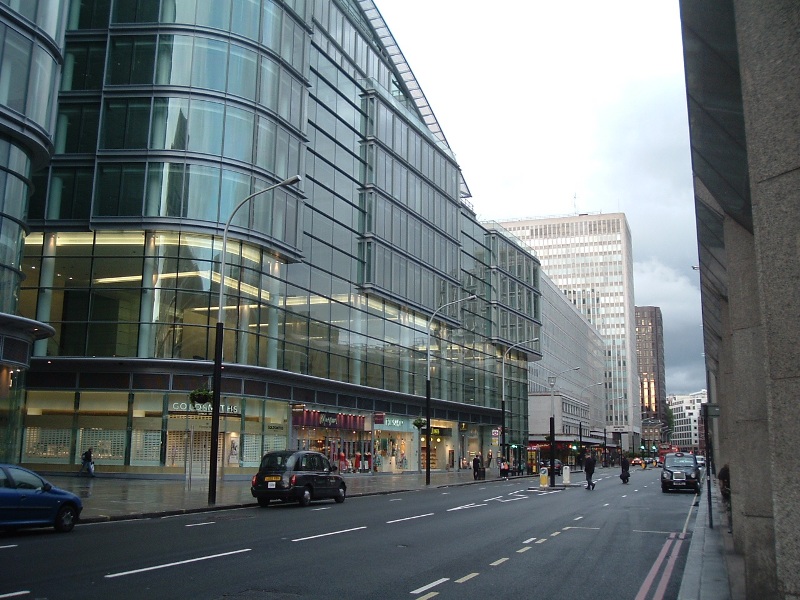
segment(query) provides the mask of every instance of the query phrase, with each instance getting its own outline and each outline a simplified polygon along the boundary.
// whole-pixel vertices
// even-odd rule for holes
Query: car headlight
[[[668,471],[663,471],[662,474],[662,479],[671,480],[672,478],[672,473]]]

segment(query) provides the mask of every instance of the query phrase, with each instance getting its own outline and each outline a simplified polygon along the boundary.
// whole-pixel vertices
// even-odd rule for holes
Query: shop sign
[[[432,427],[431,430],[431,436],[448,437],[452,437],[452,428]]]
[[[292,416],[292,425],[302,427],[318,427],[332,429],[348,429],[360,431],[365,431],[365,417],[357,415],[327,412],[312,410],[305,410],[301,411],[293,411]]]
[[[266,423],[266,430],[271,433],[285,433],[285,427],[283,424],[271,423]]]
[[[385,416],[381,423],[374,423],[381,426],[377,429],[388,430],[395,430],[406,431],[406,420],[402,418],[397,417]]]
[[[169,412],[194,412],[202,414],[211,414],[213,411],[212,403],[208,402],[207,403],[197,404],[186,401],[182,401],[180,402],[173,402],[170,406]],[[239,414],[239,406],[230,404],[220,404],[220,414]]]
[[[374,418],[373,420],[374,424],[384,424],[385,420],[385,413],[381,412],[377,412],[374,414]]]

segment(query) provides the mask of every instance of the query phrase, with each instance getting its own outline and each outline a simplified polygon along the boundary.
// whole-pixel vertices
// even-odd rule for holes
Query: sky
[[[660,306],[663,315],[667,394],[686,394],[706,389],[699,282],[696,233],[679,8],[678,1],[614,0],[605,3],[594,0],[506,0],[496,3],[474,0],[374,0],[421,88],[457,160],[472,196],[469,200],[481,220],[500,221],[591,213],[625,213],[632,233],[636,306]]]

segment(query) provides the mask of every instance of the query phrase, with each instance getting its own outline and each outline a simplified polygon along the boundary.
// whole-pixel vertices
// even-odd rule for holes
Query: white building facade
[[[668,404],[672,412],[673,422],[671,437],[671,443],[677,446],[683,451],[698,453],[702,453],[701,432],[701,405],[708,401],[706,389],[687,395],[668,395]]]
[[[502,226],[531,247],[541,261],[542,269],[568,299],[603,337],[605,345],[603,378],[605,394],[604,418],[606,426],[614,437],[614,443],[624,451],[632,451],[640,446],[641,434],[641,405],[636,346],[632,243],[630,230],[624,213],[585,214],[563,217],[519,220],[502,222]]]

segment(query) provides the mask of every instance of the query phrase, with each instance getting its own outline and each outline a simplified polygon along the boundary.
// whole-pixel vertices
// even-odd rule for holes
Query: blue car
[[[37,474],[18,465],[0,464],[0,529],[7,528],[13,529],[18,528],[52,526],[59,532],[68,532],[72,530],[79,519],[83,507],[80,498],[71,492],[55,487]]]

